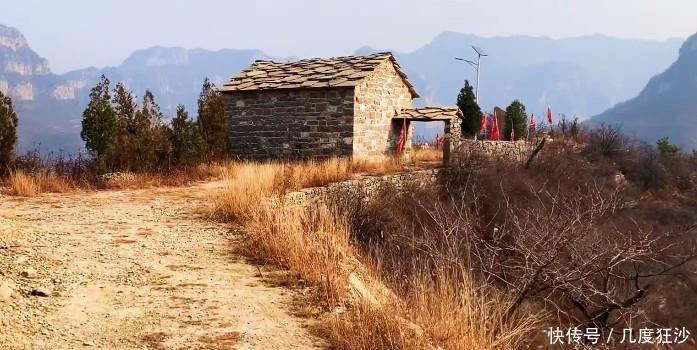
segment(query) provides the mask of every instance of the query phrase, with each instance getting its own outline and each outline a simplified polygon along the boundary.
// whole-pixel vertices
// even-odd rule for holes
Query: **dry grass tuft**
[[[31,197],[35,196],[40,192],[39,187],[37,183],[34,178],[28,175],[24,172],[20,170],[16,171],[12,171],[6,181],[6,184],[9,189],[9,194],[16,196]]]
[[[411,320],[423,327],[433,341],[443,348],[457,350],[512,349],[523,342],[530,333],[536,330],[537,317],[531,314],[508,319],[505,314],[510,301],[499,293],[476,287],[467,272],[459,273],[457,277],[443,271],[433,273],[424,272],[411,280],[411,292],[404,297],[407,312]]]
[[[264,208],[267,198],[277,193],[280,186],[277,182],[278,168],[276,164],[268,163],[264,164],[251,162],[245,163],[233,164],[225,170],[223,177],[226,181],[225,189],[212,198],[215,216],[219,219],[227,222],[244,223],[258,216]]]
[[[45,172],[41,172],[33,174],[29,174],[21,170],[11,171],[5,183],[9,190],[9,195],[28,197],[36,196],[41,193],[66,193],[74,191],[77,187],[74,183],[67,179],[56,175]]]
[[[368,304],[360,303],[343,314],[333,314],[328,316],[327,320],[321,330],[337,349],[357,350],[370,349],[388,349],[419,350],[433,348],[421,330],[414,325],[410,325],[398,316],[402,312],[395,306],[377,308]]]
[[[342,219],[337,217],[324,205],[311,208],[284,206],[264,207],[253,220],[247,223],[245,230],[247,236],[246,244],[247,252],[258,261],[283,267],[298,275],[303,280],[318,287],[320,302],[331,307],[337,305],[348,297],[348,275],[354,254],[349,243],[349,233],[347,225]]]

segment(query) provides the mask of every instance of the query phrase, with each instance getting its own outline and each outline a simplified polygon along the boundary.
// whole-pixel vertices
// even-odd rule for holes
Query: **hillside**
[[[694,96],[697,89],[697,33],[686,40],[679,52],[679,57],[668,69],[652,78],[643,90],[636,97],[617,105],[593,118],[594,121],[620,125],[624,132],[654,143],[660,137],[668,136],[673,141],[688,149],[697,148],[697,101]]]
[[[470,45],[480,45],[491,55],[482,62],[481,103],[486,110],[496,105],[505,106],[514,99],[521,99],[531,112],[542,113],[549,102],[556,111],[583,117],[595,114],[618,102],[635,95],[653,74],[661,70],[674,60],[680,41],[676,39],[662,42],[613,38],[600,35],[558,40],[542,37],[519,36],[484,38],[468,34],[444,32],[422,47],[410,53],[396,53],[397,57],[424,98],[416,103],[452,105],[464,79],[473,79],[472,68],[452,58],[456,56],[472,57]],[[79,136],[81,112],[85,105],[90,88],[103,73],[113,81],[123,81],[140,97],[146,88],[152,90],[166,117],[171,117],[177,104],[183,103],[193,111],[202,80],[207,77],[220,84],[256,59],[274,59],[261,51],[228,49],[216,51],[170,47],[155,47],[136,51],[118,66],[102,68],[88,68],[57,75],[50,71],[48,61],[34,52],[18,30],[0,25],[0,90],[7,91],[16,100],[20,114],[20,145],[23,150],[39,146],[44,150],[64,150],[73,154],[81,147]],[[364,46],[357,53],[377,51]],[[422,136],[436,132],[416,131]]]

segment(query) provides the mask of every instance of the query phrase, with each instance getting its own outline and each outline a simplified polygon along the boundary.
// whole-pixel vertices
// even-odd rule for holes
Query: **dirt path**
[[[226,227],[204,220],[201,213],[207,197],[221,183],[209,183],[186,188],[96,192],[65,195],[50,195],[29,199],[0,197],[0,349],[76,349],[85,348],[118,349],[308,349],[322,347],[321,341],[309,335],[304,321],[291,316],[287,307],[291,297],[286,289],[267,287],[261,280],[258,269],[230,251],[234,237]]]

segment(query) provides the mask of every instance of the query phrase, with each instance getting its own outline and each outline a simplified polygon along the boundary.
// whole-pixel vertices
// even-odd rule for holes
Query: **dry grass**
[[[328,316],[324,326],[321,330],[337,349],[357,350],[378,349],[388,349],[419,350],[433,348],[421,329],[412,325],[407,325],[403,319],[397,317],[402,311],[395,306],[379,308],[363,303],[359,303],[346,313],[342,314],[333,314]]]
[[[126,173],[123,177],[107,181],[101,181],[95,176],[85,176],[78,179],[53,173],[48,170],[40,170],[30,173],[23,170],[13,170],[2,183],[9,195],[30,197],[45,193],[68,193],[78,190],[92,190],[97,188],[110,189],[136,189],[156,187],[179,186],[189,185],[194,182],[223,178],[228,170],[237,164],[231,162],[220,164],[204,164],[176,169],[168,173]]]
[[[417,163],[424,162],[429,163],[438,162],[442,162],[443,158],[443,150],[434,148],[420,148],[418,149],[413,149],[409,155],[409,161],[412,163]]]
[[[402,170],[402,163],[393,160],[378,162],[331,159],[323,162],[315,161],[293,164],[269,163],[242,163],[230,167],[225,177],[228,181],[226,189],[212,199],[216,216],[220,219],[243,225],[246,233],[245,252],[257,261],[282,267],[289,270],[295,278],[314,286],[317,292],[314,302],[331,310],[344,305],[346,312],[325,314],[321,329],[337,349],[422,349],[435,345],[450,349],[510,349],[518,345],[523,337],[528,335],[535,317],[517,317],[512,321],[503,316],[507,306],[506,299],[494,292],[484,293],[467,278],[456,278],[445,273],[433,275],[432,271],[402,277],[409,286],[396,292],[388,291],[385,283],[378,277],[390,273],[371,259],[366,260],[352,239],[355,235],[346,215],[320,201],[307,206],[291,206],[281,200],[269,201],[269,197],[280,196],[289,191],[305,187],[323,186],[350,178],[357,172],[388,173]]]
[[[227,181],[225,189],[213,198],[214,213],[220,220],[244,223],[259,213],[260,203],[273,196],[281,196],[286,193],[306,188],[325,186],[329,184],[352,179],[355,174],[364,173],[379,175],[384,174],[395,173],[403,169],[402,163],[395,159],[369,160],[356,160],[333,158],[322,161],[312,160],[303,162],[289,163],[263,163],[253,162],[231,163],[224,169],[222,177]]]
[[[435,343],[446,349],[460,350],[497,349],[512,349],[523,342],[528,335],[536,330],[538,317],[534,315],[519,316],[509,320],[506,316],[507,307],[512,302],[508,298],[492,290],[488,291],[484,288],[477,287],[467,273],[459,273],[457,277],[444,271],[439,271],[434,274],[425,272],[413,278],[409,294],[404,297],[407,313],[414,322],[421,325]]]
[[[200,164],[196,166],[192,166],[176,169],[168,173],[128,173],[127,176],[105,182],[98,183],[99,187],[109,189],[137,189],[157,187],[169,187],[184,186],[199,181],[203,181],[223,178],[227,169],[235,163],[226,163]]]
[[[34,174],[28,174],[21,170],[17,170],[11,172],[5,181],[5,185],[8,189],[8,194],[16,196],[31,197],[35,196],[41,193],[65,193],[74,191],[77,187],[74,183],[67,179],[56,175],[45,172],[41,172]]]
[[[349,233],[346,223],[334,215],[326,206],[320,205],[315,208],[293,207],[288,206],[264,207],[253,220],[247,223],[245,230],[247,235],[246,250],[256,260],[285,268],[293,272],[303,280],[318,288],[320,303],[332,307],[337,305],[347,298],[349,292],[347,280],[352,267],[353,249],[349,243]]]
[[[226,169],[223,177],[226,181],[225,189],[212,198],[214,212],[218,219],[229,222],[244,223],[260,215],[264,208],[266,200],[272,195],[277,193],[280,186],[276,181],[279,170],[276,164],[268,163],[264,164],[258,163],[239,163]]]

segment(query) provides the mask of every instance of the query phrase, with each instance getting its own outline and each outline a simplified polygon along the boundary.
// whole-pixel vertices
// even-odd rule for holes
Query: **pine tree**
[[[101,172],[109,170],[110,166],[107,162],[108,158],[115,148],[117,136],[117,121],[116,112],[111,104],[111,98],[109,92],[109,80],[102,74],[100,82],[90,90],[90,100],[83,114],[81,137],[85,142],[86,148],[95,156],[97,171]]]
[[[526,112],[525,107],[519,100],[515,100],[506,108],[506,117],[504,133],[500,139],[507,140],[511,137],[511,130],[514,130],[516,139],[523,139],[527,137],[528,118]]]
[[[677,145],[671,143],[668,137],[663,137],[657,141],[657,148],[662,158],[667,160],[674,159],[678,158],[682,153],[682,149]]]
[[[134,116],[133,125],[134,130],[133,141],[132,170],[152,170],[166,166],[168,167],[172,149],[169,140],[169,132],[168,127],[164,124],[160,107],[156,104],[153,94],[147,89],[143,98],[141,109],[136,112]]]
[[[115,151],[113,163],[118,170],[130,170],[133,165],[133,156],[136,152],[134,143],[136,132],[135,117],[138,107],[133,94],[127,89],[123,83],[118,83],[114,89],[114,93],[113,102],[117,117],[117,147]]]
[[[222,96],[207,77],[203,83],[202,90],[198,102],[198,121],[203,141],[204,154],[207,160],[221,159],[227,155],[230,143],[229,132],[229,124],[228,119],[225,113]]]
[[[462,132],[464,136],[472,137],[481,131],[481,126],[482,112],[476,101],[476,98],[472,87],[467,80],[465,81],[465,85],[460,91],[457,98],[457,105],[463,113],[462,128]]]
[[[113,101],[117,116],[119,127],[123,131],[131,134],[135,133],[134,123],[135,115],[138,109],[137,103],[135,102],[135,98],[131,91],[128,90],[123,83],[119,82],[116,85],[114,89],[114,96]]]
[[[13,106],[13,103],[10,97],[4,95],[0,90],[0,175],[3,175],[7,171],[11,161],[13,160],[15,147],[17,143],[17,134],[18,118]]]
[[[202,141],[198,123],[190,118],[188,113],[183,105],[177,106],[176,116],[172,121],[172,126],[171,141],[173,148],[174,158],[177,164],[190,164],[199,159],[201,150]]]

